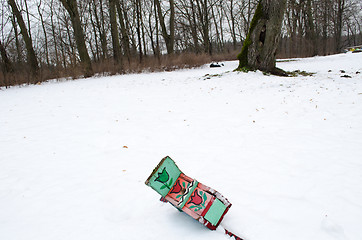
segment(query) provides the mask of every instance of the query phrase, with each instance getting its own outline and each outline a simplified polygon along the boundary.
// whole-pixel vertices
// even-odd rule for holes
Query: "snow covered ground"
[[[190,239],[229,239],[220,228],[216,231],[211,231],[170,205],[159,202],[159,195],[143,183],[162,157],[170,155],[184,173],[217,190],[229,199],[233,205],[221,225],[247,240],[362,239],[362,74],[361,53],[300,59],[277,64],[285,70],[303,70],[317,73],[311,77],[302,76],[291,78],[264,76],[261,72],[240,73],[232,72],[238,62],[226,62],[224,67],[212,70],[207,66],[197,69],[169,72],[137,74],[48,83],[0,90],[0,240],[35,240]],[[352,78],[341,78],[347,74]]]

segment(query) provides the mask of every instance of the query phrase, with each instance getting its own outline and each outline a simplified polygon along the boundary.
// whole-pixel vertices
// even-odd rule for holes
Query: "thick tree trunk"
[[[89,77],[93,75],[93,71],[90,58],[86,47],[84,35],[81,23],[76,0],[60,0],[63,5],[68,12],[70,16],[73,27],[75,40],[76,40],[76,44],[78,49],[79,56],[80,58],[83,71],[85,77]]]
[[[238,56],[239,62],[239,70],[245,69],[259,70],[280,75],[285,75],[284,71],[276,68],[276,52],[279,44],[282,22],[286,5],[286,0],[261,0],[259,3],[250,25],[249,32],[244,42],[242,50]]]
[[[29,62],[32,75],[35,77],[39,74],[39,70],[38,61],[35,52],[33,48],[31,39],[28,33],[25,23],[21,14],[17,7],[17,6],[14,0],[8,0],[8,3],[11,7],[12,11],[16,18],[19,26],[21,30],[21,33],[23,37],[27,51],[27,55],[28,61]]]

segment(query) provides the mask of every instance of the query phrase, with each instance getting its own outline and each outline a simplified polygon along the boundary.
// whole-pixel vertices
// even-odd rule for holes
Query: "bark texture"
[[[75,0],[60,0],[63,5],[67,11],[69,13],[73,28],[77,47],[83,70],[84,75],[85,77],[89,77],[93,75],[93,71],[90,58],[86,47],[85,40],[79,13],[78,10],[77,1]]]
[[[281,70],[276,68],[276,53],[279,43],[282,23],[287,0],[261,0],[258,5],[253,18],[251,22],[248,34],[244,42],[241,53],[238,55],[239,65],[238,70],[248,69],[253,70],[259,70],[279,75],[284,75],[285,73]]]
[[[8,0],[8,3],[11,7],[13,13],[16,18],[16,19],[21,30],[21,33],[23,37],[27,51],[27,59],[30,66],[31,71],[32,75],[36,77],[39,73],[39,69],[38,62],[32,43],[32,41],[29,34],[22,16],[14,0]]]

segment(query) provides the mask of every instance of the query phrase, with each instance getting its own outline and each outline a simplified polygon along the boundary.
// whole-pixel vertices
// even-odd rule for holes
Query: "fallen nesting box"
[[[171,158],[167,156],[168,157],[163,158],[146,181],[145,183],[161,195],[161,200],[165,202],[169,202],[180,211],[184,212],[210,229],[215,230],[222,220],[224,216],[228,211],[232,204],[223,196],[215,190],[189,177],[182,172]]]

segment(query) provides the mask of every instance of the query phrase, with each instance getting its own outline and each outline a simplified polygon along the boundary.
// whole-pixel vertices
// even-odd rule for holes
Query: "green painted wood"
[[[152,188],[162,196],[165,197],[173,186],[176,181],[182,172],[180,170],[175,163],[170,157],[165,157],[154,170],[153,172],[146,182],[146,184]]]
[[[213,225],[215,226],[218,222],[225,211],[226,210],[226,206],[218,199],[215,199],[213,203],[208,211],[205,215],[204,218],[208,221]]]

